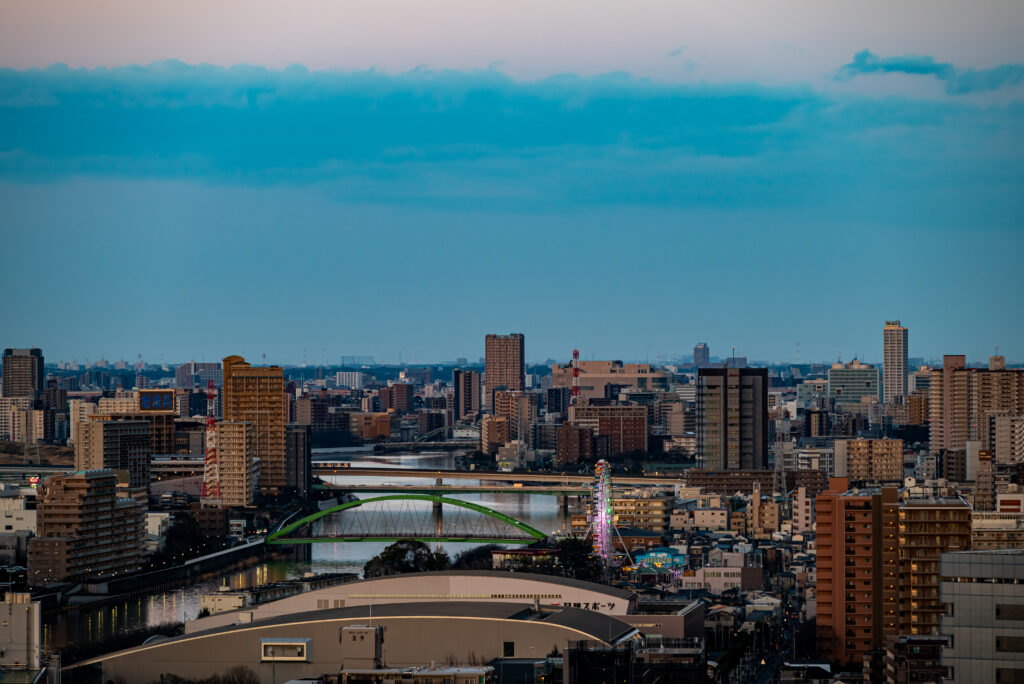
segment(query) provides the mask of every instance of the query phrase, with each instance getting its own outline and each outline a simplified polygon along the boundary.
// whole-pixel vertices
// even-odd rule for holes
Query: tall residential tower
[[[883,331],[883,403],[888,404],[900,403],[907,392],[908,364],[908,328],[901,326],[900,320],[886,321]]]
[[[484,400],[489,408],[493,405],[493,394],[495,389],[503,387],[509,390],[525,390],[525,376],[524,335],[520,333],[505,335],[488,334],[485,338],[485,357]]]

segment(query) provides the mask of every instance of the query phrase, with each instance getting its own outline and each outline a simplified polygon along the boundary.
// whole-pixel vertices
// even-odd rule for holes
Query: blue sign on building
[[[161,389],[157,390],[139,390],[139,407],[141,411],[175,411],[175,402],[174,391],[169,389]]]

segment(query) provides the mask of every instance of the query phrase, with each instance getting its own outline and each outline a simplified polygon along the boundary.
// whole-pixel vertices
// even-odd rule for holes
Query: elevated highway
[[[313,476],[361,477],[377,477],[387,479],[414,478],[431,479],[459,479],[478,480],[484,482],[555,483],[566,486],[573,485],[585,486],[589,489],[593,482],[593,477],[589,475],[546,473],[523,473],[424,469],[345,467],[338,467],[336,462],[313,461],[312,466]],[[685,485],[685,479],[678,476],[621,476],[617,475],[612,477],[613,484],[628,486],[666,486]]]

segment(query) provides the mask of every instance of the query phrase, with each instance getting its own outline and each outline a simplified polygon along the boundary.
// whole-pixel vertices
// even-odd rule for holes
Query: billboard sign
[[[139,409],[143,412],[173,412],[175,409],[175,401],[174,390],[170,389],[155,389],[153,390],[139,390]]]

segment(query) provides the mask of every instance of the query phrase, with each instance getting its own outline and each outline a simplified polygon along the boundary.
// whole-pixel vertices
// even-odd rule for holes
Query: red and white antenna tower
[[[569,406],[577,406],[581,395],[579,380],[579,350],[575,347],[572,352],[572,382],[570,391]]]
[[[215,403],[216,399],[214,382],[211,378],[208,382],[207,395],[207,412],[206,445],[204,479],[202,495],[203,505],[219,506],[221,501],[221,491],[216,442],[216,418]]]

